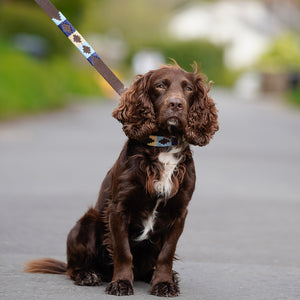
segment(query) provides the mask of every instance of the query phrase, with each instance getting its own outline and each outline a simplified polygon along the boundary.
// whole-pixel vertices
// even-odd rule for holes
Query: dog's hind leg
[[[95,208],[90,208],[87,212],[76,224],[69,233],[67,241],[67,258],[68,264],[67,269],[67,273],[74,281],[75,285],[84,285],[93,286],[101,284],[103,277],[105,278],[109,275],[107,267],[104,269],[102,268],[103,264],[102,238],[103,234],[103,225],[100,218],[99,212]]]

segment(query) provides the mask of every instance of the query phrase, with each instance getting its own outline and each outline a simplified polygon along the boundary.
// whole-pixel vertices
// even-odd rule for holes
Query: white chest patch
[[[158,159],[162,164],[164,169],[159,180],[155,182],[154,183],[154,188],[157,193],[159,197],[169,198],[170,195],[173,187],[172,175],[178,164],[182,158],[182,155],[178,158],[176,158],[174,154],[180,152],[182,148],[176,148],[168,152],[163,152],[159,154]]]
[[[176,148],[168,152],[163,152],[159,154],[158,159],[163,165],[163,171],[161,175],[160,179],[154,182],[154,188],[157,194],[158,198],[157,202],[152,212],[148,217],[148,218],[143,220],[144,229],[141,235],[134,240],[136,241],[142,241],[148,238],[149,231],[152,231],[155,223],[155,219],[157,215],[157,209],[161,201],[165,198],[169,198],[173,187],[172,175],[178,164],[181,161],[182,157],[176,158],[174,154],[179,153],[182,149],[180,148]]]

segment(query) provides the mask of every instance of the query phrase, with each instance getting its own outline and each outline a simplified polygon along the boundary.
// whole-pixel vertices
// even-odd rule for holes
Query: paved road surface
[[[190,208],[185,230],[178,247],[178,253],[182,260],[174,265],[181,276],[181,299],[226,300],[257,299],[300,299],[300,114],[270,103],[242,102],[232,98],[230,93],[216,91],[215,97],[220,113],[220,130],[211,144],[204,148],[193,148],[197,170],[197,186]],[[95,202],[101,181],[117,157],[125,138],[118,123],[110,117],[113,105],[110,101],[102,105],[95,103],[84,105],[75,105],[67,110],[0,125],[0,299],[115,299],[104,292],[105,287],[76,287],[68,278],[59,275],[21,274],[23,261],[39,257],[52,257],[65,260],[65,242],[68,231],[89,206]],[[148,294],[149,284],[135,283],[135,299],[155,299]]]

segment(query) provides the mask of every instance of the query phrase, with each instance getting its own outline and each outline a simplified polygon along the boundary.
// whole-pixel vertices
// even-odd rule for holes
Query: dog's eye
[[[191,92],[194,90],[189,86],[187,86],[186,89],[186,91]]]
[[[164,89],[165,87],[166,86],[162,83],[160,83],[156,85],[156,88],[159,89]]]

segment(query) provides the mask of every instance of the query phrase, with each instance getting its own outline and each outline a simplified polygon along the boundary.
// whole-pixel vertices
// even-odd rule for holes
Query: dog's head
[[[206,85],[203,76],[197,73],[197,69],[192,73],[186,72],[177,65],[165,66],[159,69],[150,71],[144,75],[139,75],[136,80],[127,91],[122,94],[118,107],[113,112],[113,116],[123,124],[123,129],[125,133],[130,139],[143,140],[152,134],[164,132],[170,135],[183,136],[191,144],[202,146],[206,145],[218,129],[217,110],[213,101],[208,95],[209,88]]]

